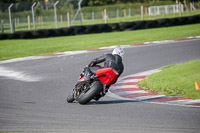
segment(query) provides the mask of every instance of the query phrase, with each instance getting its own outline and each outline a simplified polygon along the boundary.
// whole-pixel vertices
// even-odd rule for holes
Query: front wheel
[[[74,95],[74,91],[72,91],[67,98],[67,102],[70,103],[71,103],[75,100]]]
[[[101,85],[100,81],[96,81],[92,83],[90,89],[85,93],[81,93],[79,97],[78,98],[78,102],[81,104],[87,104],[89,102],[97,95],[102,91],[102,83]]]

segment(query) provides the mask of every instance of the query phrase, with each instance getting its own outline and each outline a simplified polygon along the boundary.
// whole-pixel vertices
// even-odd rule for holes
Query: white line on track
[[[155,95],[153,96],[142,96],[134,98],[134,99],[139,100],[150,100],[151,99],[164,97],[166,95]]]
[[[178,103],[176,104],[189,104],[200,103],[200,100],[199,99],[195,100],[189,99],[187,100],[178,100],[170,101],[166,101],[166,103],[174,104]]]
[[[28,74],[25,72],[12,70],[4,67],[0,67],[0,77],[5,77],[10,79],[22,81],[27,82],[36,82],[41,80],[42,78],[40,77],[30,76],[30,74]]]
[[[44,58],[48,58],[50,57],[40,56],[31,56],[29,57],[25,57],[12,59],[8,60],[0,61],[0,64],[12,63],[17,62],[24,61],[35,60]]]
[[[141,91],[126,91],[114,93],[120,96],[121,95],[135,94],[142,93],[149,93],[143,90],[139,90]]]
[[[144,79],[129,79],[127,80],[122,80],[116,83],[129,83],[138,82]]]
[[[139,86],[135,85],[124,85],[120,86],[111,86],[113,90],[116,89],[131,88],[137,88]]]

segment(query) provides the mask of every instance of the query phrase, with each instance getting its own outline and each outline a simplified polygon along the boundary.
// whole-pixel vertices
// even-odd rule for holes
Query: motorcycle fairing
[[[99,80],[100,79],[104,84],[109,85],[110,85],[115,82],[119,74],[117,71],[112,68],[104,68],[102,69],[98,69],[96,73],[96,74]]]

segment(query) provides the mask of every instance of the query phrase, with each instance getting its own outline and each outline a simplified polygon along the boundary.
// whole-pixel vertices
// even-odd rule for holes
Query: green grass
[[[119,45],[125,45],[129,44],[149,42],[154,41],[174,39],[187,37],[192,36],[196,36],[200,35],[200,24],[193,24],[195,25],[177,26],[175,27],[161,28],[142,30],[119,32],[106,33],[74,36],[60,37],[40,39],[35,39],[13,40],[1,40],[0,43],[0,60],[5,60],[20,57],[24,57],[28,56],[46,54],[58,52],[78,50],[83,50],[97,48],[106,46]]]
[[[149,76],[140,82],[139,85],[145,89],[151,92],[155,92],[159,94],[164,94],[170,96],[179,96],[187,98],[198,99],[200,99],[200,91],[197,91],[195,88],[195,84],[196,80],[200,85],[200,70],[199,72],[200,64],[200,60],[196,60],[187,63],[175,65],[173,65],[166,67],[162,68],[162,71]]]

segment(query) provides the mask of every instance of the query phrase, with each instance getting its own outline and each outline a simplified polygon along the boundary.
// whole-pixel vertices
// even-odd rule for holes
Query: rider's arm
[[[96,65],[97,64],[101,63],[105,61],[106,57],[107,56],[103,55],[99,57],[92,60],[90,64],[92,66]]]

